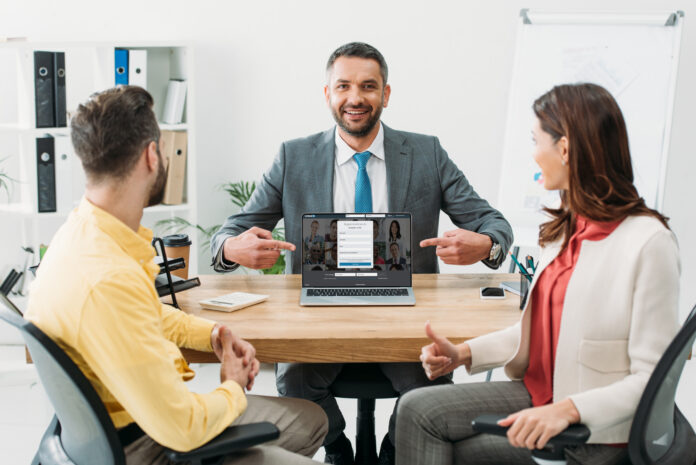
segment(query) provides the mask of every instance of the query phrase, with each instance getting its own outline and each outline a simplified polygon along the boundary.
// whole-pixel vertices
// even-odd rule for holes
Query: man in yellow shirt
[[[327,417],[316,404],[298,399],[245,396],[244,388],[251,389],[260,366],[252,346],[223,326],[186,314],[160,302],[153,282],[159,267],[153,262],[152,232],[140,225],[143,208],[162,201],[166,167],[158,146],[160,132],[152,107],[152,96],[140,87],[125,86],[102,92],[79,107],[70,124],[73,144],[87,175],[86,195],[54,237],[32,286],[27,318],[54,339],[69,355],[94,386],[117,428],[129,464],[166,464],[162,446],[185,452],[205,444],[229,425],[269,420],[282,431],[277,442],[253,448],[228,458],[225,464],[306,464],[321,444],[327,431]],[[177,347],[181,346],[216,353],[221,362],[220,385],[208,394],[191,393],[183,382],[195,376]]]

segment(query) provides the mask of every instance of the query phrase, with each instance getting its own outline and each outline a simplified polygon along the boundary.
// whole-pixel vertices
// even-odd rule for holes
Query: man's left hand
[[[569,398],[559,402],[543,406],[525,409],[513,414],[499,421],[499,425],[504,427],[511,426],[506,433],[510,444],[515,447],[531,449],[543,449],[549,440],[564,430],[570,425],[580,421],[580,416],[573,402]]]
[[[211,332],[211,345],[214,352],[220,361],[222,361],[223,351],[223,340],[222,333],[225,332],[229,335],[227,338],[230,349],[234,350],[236,356],[242,358],[243,366],[251,365],[250,375],[246,387],[249,391],[253,386],[255,379],[259,372],[260,368],[260,363],[255,357],[255,349],[251,343],[233,334],[230,329],[225,326],[220,324],[216,324]]]
[[[443,233],[443,237],[426,239],[420,242],[420,247],[436,246],[436,253],[444,263],[448,264],[463,265],[469,265],[485,259],[489,258],[491,248],[493,244],[489,236],[462,229],[457,229]]]

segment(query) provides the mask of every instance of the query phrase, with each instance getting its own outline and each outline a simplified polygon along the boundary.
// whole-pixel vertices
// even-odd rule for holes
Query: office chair
[[[694,306],[687,319],[658,362],[648,382],[638,405],[631,427],[628,445],[629,457],[633,465],[645,465],[649,464],[674,465],[694,464],[696,460],[696,435],[688,422],[675,404],[676,389],[686,361],[696,338],[696,306]],[[537,463],[556,464],[565,464],[564,447],[585,443],[590,435],[590,431],[582,424],[573,425],[550,440],[546,449],[534,451],[532,455]],[[496,415],[484,415],[474,419],[473,426],[476,431],[504,436],[508,428],[497,426],[497,421],[506,416]]]
[[[355,465],[371,465],[377,462],[374,414],[376,399],[380,399],[398,397],[398,392],[394,390],[390,382],[382,372],[377,364],[371,363],[359,363],[355,364],[345,364],[338,376],[329,387],[334,396],[344,398],[354,398],[358,400],[358,414],[357,412]]]
[[[55,415],[40,442],[39,448],[31,465],[126,465],[125,455],[117,432],[103,404],[91,384],[70,358],[59,346],[37,327],[21,317],[19,311],[4,295],[0,294],[0,318],[19,330],[22,334],[43,386],[55,410]],[[179,452],[167,449],[166,454],[173,462],[189,462],[193,465],[220,464],[228,454],[277,438],[280,434],[274,425],[264,422],[230,427],[206,444],[190,452]]]

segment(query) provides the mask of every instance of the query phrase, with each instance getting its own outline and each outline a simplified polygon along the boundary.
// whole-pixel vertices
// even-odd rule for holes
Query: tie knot
[[[358,165],[359,170],[360,169],[365,169],[368,160],[371,155],[371,152],[367,151],[359,153],[356,153],[353,157]]]

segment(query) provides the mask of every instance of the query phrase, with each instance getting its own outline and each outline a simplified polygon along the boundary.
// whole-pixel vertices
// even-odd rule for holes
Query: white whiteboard
[[[532,157],[531,127],[535,117],[532,110],[533,101],[557,84],[590,82],[602,85],[615,97],[623,113],[627,126],[636,187],[651,208],[661,209],[667,157],[683,15],[680,11],[645,14],[573,13],[559,14],[522,9],[520,20],[505,134],[502,172],[498,206],[514,228],[516,243],[527,245],[536,243],[539,224],[547,220],[541,211],[542,206],[557,206],[559,201],[558,191],[544,191],[540,178],[541,172]]]

